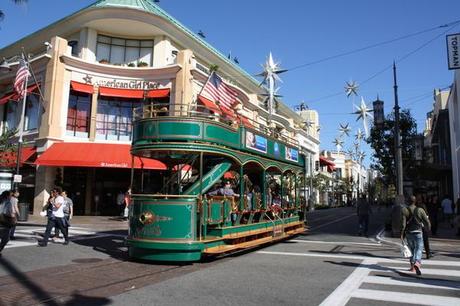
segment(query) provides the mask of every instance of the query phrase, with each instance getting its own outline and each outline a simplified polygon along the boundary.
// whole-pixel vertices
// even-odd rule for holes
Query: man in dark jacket
[[[365,196],[361,195],[357,203],[357,212],[359,224],[359,228],[358,235],[363,235],[367,237],[368,236],[369,216],[371,213],[371,207],[369,203],[366,199]]]
[[[416,274],[421,276],[421,262],[423,246],[423,240],[422,231],[423,225],[429,232],[431,225],[428,217],[423,209],[416,206],[417,200],[415,196],[411,196],[411,201],[410,206],[403,208],[402,213],[402,222],[401,226],[402,230],[401,239],[404,239],[404,234],[408,245],[412,253],[412,257],[410,259],[410,269],[409,271],[418,273]]]

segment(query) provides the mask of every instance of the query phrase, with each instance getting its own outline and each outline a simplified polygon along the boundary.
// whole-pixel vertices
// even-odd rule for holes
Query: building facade
[[[281,102],[274,114],[270,115],[259,96],[259,82],[222,54],[151,1],[145,0],[101,0],[0,50],[0,58],[6,58],[11,65],[11,71],[0,75],[0,113],[2,133],[18,126],[21,115],[21,101],[17,101],[12,85],[19,65],[17,58],[23,48],[32,55],[28,60],[33,74],[28,83],[28,92],[24,117],[24,147],[21,152],[20,171],[23,178],[19,186],[23,201],[31,203],[33,213],[38,213],[49,196],[50,189],[60,184],[74,200],[75,213],[84,215],[97,214],[111,215],[117,212],[116,196],[129,188],[131,177],[146,169],[155,169],[161,172],[166,166],[158,161],[131,157],[130,151],[133,113],[141,106],[150,105],[151,116],[185,115],[199,108],[206,109],[230,124],[235,121],[250,127],[267,127],[273,130],[273,137],[294,141],[299,149],[307,154],[311,166],[317,155],[319,140],[316,130],[305,130],[302,126],[304,119]],[[228,114],[198,97],[213,67],[219,67],[217,73],[237,94],[238,105]],[[2,163],[3,175],[16,166]]]

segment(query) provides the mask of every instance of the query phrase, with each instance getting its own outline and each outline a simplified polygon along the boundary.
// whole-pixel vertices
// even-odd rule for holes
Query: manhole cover
[[[82,258],[80,259],[76,259],[72,260],[73,262],[78,263],[93,263],[102,261],[104,259],[96,258]]]

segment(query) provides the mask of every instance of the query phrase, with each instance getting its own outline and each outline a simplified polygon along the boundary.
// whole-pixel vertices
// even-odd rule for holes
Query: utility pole
[[[399,111],[400,109],[398,101],[398,95],[397,91],[398,87],[397,85],[396,70],[396,66],[394,61],[393,64],[394,88],[394,99],[395,125],[394,130],[395,128],[395,164],[396,168],[397,190],[397,196],[403,196],[403,170],[402,153],[400,137],[400,127],[399,123],[400,119],[400,115]]]

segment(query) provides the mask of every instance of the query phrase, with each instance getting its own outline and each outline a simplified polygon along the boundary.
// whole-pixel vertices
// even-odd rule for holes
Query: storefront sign
[[[286,148],[286,159],[291,161],[298,162],[298,151],[299,150],[287,147]]]
[[[22,181],[22,175],[17,175],[16,173],[13,177],[13,182],[16,183],[21,183]]]
[[[164,88],[171,88],[170,80],[153,81],[147,80],[135,80],[115,78],[106,78],[98,76],[76,72],[72,72],[72,80],[90,85],[102,87],[107,87],[119,89],[129,89],[150,90]]]
[[[455,34],[449,35],[446,36],[447,43],[448,61],[448,67],[450,70],[455,69],[459,69],[460,67],[460,32],[459,34]]]
[[[246,148],[249,148],[260,152],[267,153],[267,139],[261,136],[254,134],[250,131],[246,131]]]

